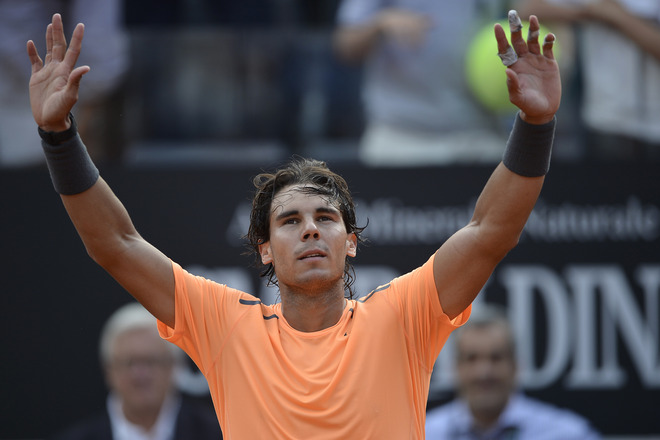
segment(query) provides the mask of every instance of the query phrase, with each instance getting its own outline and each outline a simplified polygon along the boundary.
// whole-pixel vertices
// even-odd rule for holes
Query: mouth
[[[323,252],[316,250],[312,250],[304,253],[297,259],[299,260],[303,260],[315,258],[323,258],[326,256]]]

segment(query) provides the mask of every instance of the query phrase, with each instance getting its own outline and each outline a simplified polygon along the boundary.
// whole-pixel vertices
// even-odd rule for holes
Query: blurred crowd
[[[493,90],[505,84],[493,37],[493,50],[474,50],[479,34],[516,7],[524,18],[533,12],[557,36],[564,91],[553,161],[659,160],[660,156],[660,15],[660,2],[640,0],[424,0],[247,0],[239,2],[200,0],[171,0],[132,2],[114,0],[0,0],[0,13],[4,22],[0,46],[3,68],[0,72],[0,168],[41,166],[43,161],[27,95],[30,70],[24,43],[32,38],[43,56],[43,26],[54,12],[62,12],[68,33],[78,21],[86,23],[85,51],[79,62],[92,68],[83,80],[76,115],[83,139],[96,162],[130,164],[155,162],[236,164],[274,161],[295,154],[374,167],[447,165],[498,161],[514,114],[505,103],[491,103],[474,86],[475,80]],[[468,71],[473,58],[492,55],[494,70],[480,66],[477,73]],[[604,46],[619,56],[601,53]]]

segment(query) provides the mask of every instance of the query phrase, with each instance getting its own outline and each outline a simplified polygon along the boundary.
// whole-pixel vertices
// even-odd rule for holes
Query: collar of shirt
[[[518,438],[517,436],[521,425],[521,414],[519,410],[522,396],[516,394],[511,396],[504,411],[497,421],[496,424],[486,431],[476,430],[473,419],[467,404],[463,401],[458,401],[454,422],[453,438],[459,439],[482,440],[514,440]]]
[[[181,404],[181,400],[179,396],[168,396],[162,406],[157,420],[153,428],[149,431],[144,430],[143,428],[132,423],[126,419],[121,407],[121,400],[115,394],[110,393],[107,400],[107,407],[112,428],[114,440],[173,440],[177,417],[178,412]]]

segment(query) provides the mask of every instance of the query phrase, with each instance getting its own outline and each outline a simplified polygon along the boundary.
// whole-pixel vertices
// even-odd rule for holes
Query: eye
[[[284,220],[283,224],[296,224],[300,221],[296,218],[288,218]]]

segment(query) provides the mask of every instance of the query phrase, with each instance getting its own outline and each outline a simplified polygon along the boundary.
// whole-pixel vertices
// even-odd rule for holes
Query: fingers
[[[68,79],[67,83],[67,87],[70,92],[77,94],[81,80],[84,74],[88,73],[90,70],[89,66],[80,66],[72,71]]]
[[[553,51],[554,43],[556,39],[555,35],[551,33],[550,33],[545,37],[543,47],[543,54],[546,58],[554,60],[554,55]]]
[[[537,16],[531,15],[529,21],[529,26],[527,40],[527,47],[530,52],[537,55],[540,54],[540,46],[538,41],[540,32],[540,27]]]
[[[46,35],[46,50],[45,63],[50,63],[52,60],[53,38],[53,32],[52,23],[47,26]]]
[[[522,35],[522,22],[516,10],[511,10],[508,14],[508,19],[510,28],[511,36],[511,43],[514,49],[518,56],[524,56],[528,51],[527,45]]]
[[[84,25],[81,23],[79,23],[74,30],[68,50],[67,50],[63,61],[73,69],[76,63],[81,51],[82,43],[84,32]]]
[[[53,61],[58,62],[62,61],[69,66],[70,69],[73,69],[80,54],[84,32],[84,25],[80,22],[75,28],[72,35],[71,43],[68,47],[64,33],[62,20],[60,14],[54,14],[52,21],[47,27],[46,34],[46,54],[44,62],[47,64]]]
[[[497,24],[495,26],[495,34],[498,44],[498,55],[501,59],[504,65],[508,67],[512,65],[517,61],[519,56],[525,55],[528,51],[527,45],[522,36],[522,22],[516,10],[510,10],[508,14],[508,19],[510,30],[512,47],[508,41],[506,35],[501,25]]]
[[[519,79],[517,74],[514,70],[510,69],[506,69],[507,80],[506,83],[509,94],[510,101],[517,106],[517,101],[521,94],[520,85]]]
[[[540,30],[540,26],[537,16],[530,15],[529,26],[526,42],[522,36],[522,23],[518,14],[515,10],[510,10],[508,17],[511,35],[511,44],[508,43],[507,37],[501,25],[495,24],[495,34],[498,45],[498,54],[504,65],[508,67],[514,64],[519,58],[529,53],[536,55],[540,55],[541,51],[545,57],[554,60],[553,47],[556,38],[553,34],[549,34],[545,37],[542,48],[539,42]]]
[[[517,57],[516,53],[513,48],[509,43],[506,36],[505,32],[499,23],[494,26],[495,34],[498,46],[498,55],[501,59],[504,65],[508,67],[515,63],[517,61]]]
[[[27,51],[28,55],[32,68],[32,73],[39,71],[43,66],[43,62],[39,56],[35,45],[33,41],[29,40],[27,43]]]
[[[63,28],[62,20],[60,14],[54,14],[51,25],[51,30],[50,34],[51,36],[51,40],[52,52],[51,50],[52,59],[56,61],[62,61],[65,55],[67,46]],[[47,36],[47,49],[48,47],[48,34]]]

